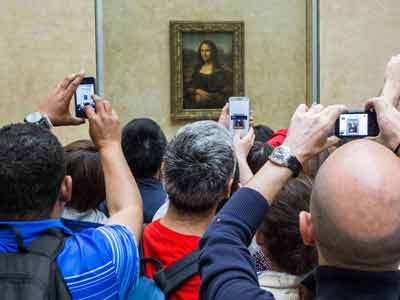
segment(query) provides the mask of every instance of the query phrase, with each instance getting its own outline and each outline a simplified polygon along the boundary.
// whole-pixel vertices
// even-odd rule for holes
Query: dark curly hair
[[[311,194],[311,180],[307,177],[302,175],[297,178],[290,180],[288,184],[279,192],[271,206],[260,228],[265,240],[268,250],[268,256],[273,261],[285,272],[295,275],[302,275],[312,270],[317,264],[317,253],[315,248],[303,244],[299,228],[299,213],[302,211],[309,211],[309,206]]]
[[[84,212],[90,209],[96,209],[102,201],[104,201],[106,197],[104,176],[101,164],[100,156],[97,147],[89,140],[79,140],[64,146],[67,174],[71,176],[73,181],[73,188],[71,200],[66,204],[69,206],[81,212]]]
[[[29,220],[44,219],[49,217],[58,197],[60,186],[66,173],[63,149],[57,138],[48,130],[37,125],[29,124],[11,124],[0,129],[0,192],[1,196],[0,207],[0,220]]]
[[[272,146],[264,142],[255,141],[247,157],[247,161],[250,168],[253,173],[253,174],[257,173],[268,160],[269,155],[271,154],[273,150]]]

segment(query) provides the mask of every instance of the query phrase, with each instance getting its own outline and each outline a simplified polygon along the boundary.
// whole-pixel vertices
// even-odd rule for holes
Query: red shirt
[[[170,265],[198,248],[198,243],[200,239],[198,236],[186,235],[173,231],[161,224],[159,220],[158,220],[146,226],[143,235],[143,246],[144,256],[159,259],[164,265],[164,267],[169,267]],[[200,285],[200,275],[195,275],[180,286],[174,293],[170,295],[169,299],[176,300],[198,300],[198,297]],[[148,264],[146,267],[146,275],[151,278],[155,271],[154,267]]]
[[[288,131],[288,129],[286,128],[282,128],[275,131],[273,135],[267,142],[269,144],[274,148],[275,148],[283,144],[283,143],[286,138]]]

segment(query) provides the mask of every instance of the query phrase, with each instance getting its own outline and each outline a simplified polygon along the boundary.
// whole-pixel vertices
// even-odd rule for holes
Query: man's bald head
[[[311,212],[314,226],[318,249],[327,262],[333,265],[368,270],[380,270],[396,268],[400,260],[400,161],[390,150],[375,142],[366,140],[359,140],[346,144],[338,149],[328,158],[319,171],[313,187],[311,206]]]

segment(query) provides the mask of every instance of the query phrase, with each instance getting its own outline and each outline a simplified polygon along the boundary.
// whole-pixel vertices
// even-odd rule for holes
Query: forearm
[[[288,168],[275,165],[268,161],[264,165],[246,185],[246,187],[253,189],[257,191],[271,204],[277,194],[292,176],[292,172]]]
[[[243,185],[247,184],[253,176],[253,174],[248,164],[246,159],[240,158],[238,158],[239,176],[240,183]]]
[[[116,145],[100,150],[101,160],[105,179],[106,191],[106,201],[110,216],[107,224],[122,224],[128,226],[134,234],[136,239],[140,240],[143,217],[142,199],[135,180],[125,159],[120,145]]]
[[[267,201],[258,193],[254,191],[246,189],[239,189],[221,210],[207,230],[200,242],[202,253],[200,257],[200,268],[202,280],[200,291],[200,299],[204,300],[209,299],[219,300],[232,299],[232,289],[239,295],[241,300],[272,299],[272,296],[262,289],[259,289],[256,271],[252,263],[251,256],[247,248],[259,224],[262,220],[268,208]]]

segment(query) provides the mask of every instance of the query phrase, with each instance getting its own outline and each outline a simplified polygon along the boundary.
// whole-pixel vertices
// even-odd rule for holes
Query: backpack
[[[157,259],[149,257],[143,257],[143,244],[142,242],[139,248],[139,253],[141,258],[140,263],[140,276],[138,284],[135,288],[129,295],[128,299],[131,300],[137,299],[156,300],[164,300],[168,299],[169,295],[179,288],[179,286],[192,276],[199,273],[199,257],[201,253],[199,249],[193,251],[171,265],[167,268]],[[152,264],[156,270],[152,280],[145,275],[145,264]]]
[[[29,299],[42,300],[67,300],[72,298],[57,265],[55,260],[58,255],[64,248],[64,234],[58,229],[48,229],[42,232],[40,237],[32,242],[29,246],[24,246],[22,237],[18,229],[6,224],[0,224],[0,229],[12,230],[15,234],[18,248],[18,253],[0,253],[0,291],[1,299],[14,300]]]

